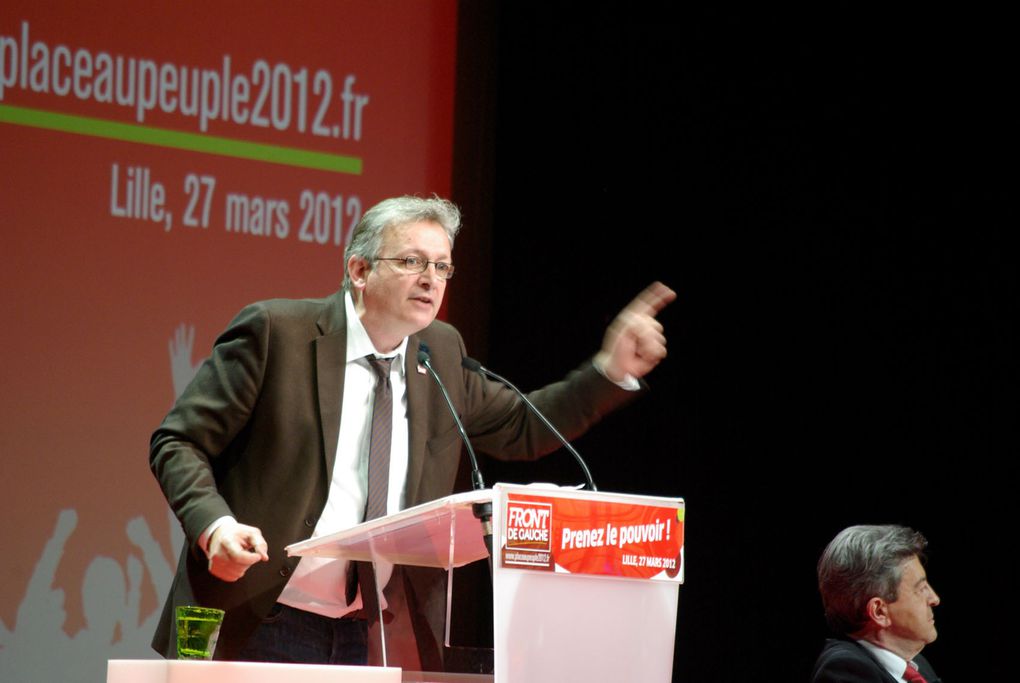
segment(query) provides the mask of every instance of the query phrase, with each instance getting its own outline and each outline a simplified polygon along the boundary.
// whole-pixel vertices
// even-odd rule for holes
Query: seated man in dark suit
[[[932,608],[941,601],[928,582],[922,562],[927,541],[920,533],[906,527],[887,525],[883,526],[853,526],[842,531],[829,543],[818,563],[819,587],[828,623],[842,637],[828,640],[816,662],[811,680],[815,683],[850,683],[863,682],[886,683],[936,683],[939,679],[927,661],[919,654],[925,645],[934,641],[937,636]]]

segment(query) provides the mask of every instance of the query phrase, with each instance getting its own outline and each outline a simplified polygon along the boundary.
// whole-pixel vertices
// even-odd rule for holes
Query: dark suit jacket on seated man
[[[937,635],[932,608],[939,604],[939,598],[928,582],[922,562],[927,542],[921,534],[902,526],[855,526],[844,530],[828,545],[818,564],[818,581],[828,623],[843,637],[827,641],[815,664],[812,681],[816,683],[921,683],[935,683],[939,680],[931,666],[920,653],[924,646],[934,641]]]
[[[452,272],[452,250],[460,219],[456,207],[444,200],[403,197],[384,201],[367,212],[355,230],[346,254],[344,286],[327,299],[265,301],[245,307],[217,340],[212,353],[152,437],[149,463],[188,538],[152,647],[165,656],[175,657],[174,606],[186,604],[220,607],[226,611],[215,658],[320,663],[363,663],[366,655],[360,596],[349,602],[345,590],[346,562],[286,558],[285,545],[360,523],[365,516],[372,398],[377,379],[368,358],[395,358],[386,381],[392,384],[393,426],[385,509],[390,513],[452,493],[462,448],[454,422],[433,380],[418,370],[416,357],[419,341],[431,348],[432,365],[441,376],[476,448],[501,458],[530,459],[554,450],[559,444],[508,389],[461,368],[466,351],[457,330],[435,319]],[[655,282],[625,308],[609,326],[599,353],[562,381],[531,393],[530,398],[570,438],[578,435],[636,394],[630,389],[665,356],[665,337],[655,316],[676,294]],[[423,667],[438,668],[438,617],[444,601],[442,583],[409,570],[404,580]],[[316,638],[292,634],[312,628]],[[321,651],[305,641],[318,639]]]

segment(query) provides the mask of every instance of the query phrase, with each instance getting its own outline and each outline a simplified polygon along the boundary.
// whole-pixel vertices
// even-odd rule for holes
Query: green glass
[[[178,659],[211,659],[215,649],[221,624],[223,619],[224,611],[219,609],[193,606],[177,606],[176,611],[177,639],[177,653]]]

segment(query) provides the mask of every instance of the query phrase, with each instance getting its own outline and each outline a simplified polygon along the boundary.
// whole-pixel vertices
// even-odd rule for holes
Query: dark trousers
[[[320,664],[366,665],[368,657],[367,636],[367,621],[361,619],[325,617],[277,603],[253,634],[239,655],[237,660],[246,661]]]

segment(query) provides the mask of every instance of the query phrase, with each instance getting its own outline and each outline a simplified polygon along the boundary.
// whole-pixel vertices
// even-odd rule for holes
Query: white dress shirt
[[[365,356],[394,357],[390,372],[394,408],[387,509],[390,514],[403,508],[409,447],[405,369],[406,337],[394,353],[382,354],[376,350],[356,313],[350,293],[346,293],[347,344],[343,394],[338,443],[327,502],[311,536],[313,538],[352,527],[363,521],[367,497],[367,477],[374,389],[377,378]],[[350,606],[345,602],[345,583],[348,561],[328,558],[303,557],[277,601],[293,607],[329,617],[339,617],[361,607],[360,594]],[[379,576],[379,583],[384,586],[389,576]]]
[[[857,640],[857,642],[875,657],[883,668],[896,680],[901,681],[905,681],[904,674],[908,666],[916,668],[913,664],[891,651],[865,640]]]

